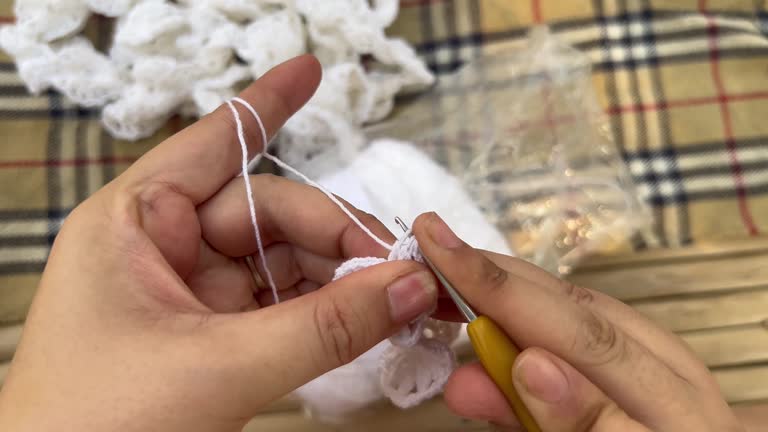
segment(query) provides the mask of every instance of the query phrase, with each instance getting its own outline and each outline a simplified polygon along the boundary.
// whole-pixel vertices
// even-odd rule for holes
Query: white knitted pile
[[[324,67],[324,78],[314,99],[286,124],[282,158],[313,177],[352,159],[364,142],[360,129],[363,124],[379,120],[390,112],[396,92],[423,88],[433,83],[433,77],[408,44],[383,33],[397,15],[399,0],[17,0],[15,4],[16,24],[0,27],[0,46],[15,59],[19,73],[31,92],[38,93],[52,88],[64,94],[75,103],[87,107],[103,107],[102,122],[113,136],[133,140],[152,135],[172,114],[205,115],[236,94],[239,86],[256,78],[275,65],[308,51],[316,55]],[[90,41],[80,34],[90,16],[95,13],[116,18],[116,30],[108,53],[97,52]]]

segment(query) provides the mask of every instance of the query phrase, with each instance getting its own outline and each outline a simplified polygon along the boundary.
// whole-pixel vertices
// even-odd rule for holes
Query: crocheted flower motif
[[[401,329],[389,339],[391,346],[382,354],[380,366],[380,384],[382,392],[398,407],[407,408],[414,406],[438,394],[442,389],[456,365],[456,359],[450,345],[456,338],[460,329],[460,324],[439,321],[430,318],[436,307],[436,303],[433,308]],[[401,260],[413,260],[423,263],[424,259],[420,251],[416,238],[409,229],[394,245],[387,259],[373,257],[353,258],[344,263],[336,270],[334,280],[361,269],[388,261]]]
[[[310,51],[324,66],[323,81],[311,101],[284,126],[285,136],[290,145],[281,146],[282,158],[312,177],[349,160],[364,143],[361,126],[381,119],[391,112],[395,95],[403,89],[427,88],[435,79],[412,48],[402,40],[386,37],[385,30],[397,16],[398,0],[188,0],[15,0],[15,24],[0,27],[0,47],[14,58],[20,77],[34,94],[54,88],[80,106],[102,107],[102,124],[115,137],[133,140],[152,135],[174,113],[199,116],[207,114],[235,95],[239,86],[258,77],[281,62]],[[115,33],[108,51],[101,53],[81,33],[90,16],[95,13],[115,19]],[[362,58],[372,59],[363,68]]]
[[[382,354],[380,370],[380,383],[385,395],[397,406],[403,408],[410,408],[440,393],[456,365],[455,355],[449,346],[441,341],[433,340],[425,340],[412,347],[406,348],[392,346]]]

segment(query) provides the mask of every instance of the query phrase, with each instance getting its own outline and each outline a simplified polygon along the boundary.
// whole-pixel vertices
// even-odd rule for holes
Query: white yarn
[[[87,0],[87,5],[93,12],[110,17],[117,17],[123,15],[128,12],[133,5],[140,0]]]
[[[82,0],[32,0],[15,2],[14,13],[16,20],[16,25],[20,28],[24,29],[24,33],[37,40],[49,42],[78,33],[84,26],[89,14],[88,6]]]
[[[392,246],[384,241],[375,234],[356,217],[340,200],[326,189],[280,159],[270,154],[266,151],[267,145],[265,144],[261,154],[261,156],[271,161],[280,167],[299,177],[306,183],[316,188],[322,192],[348,216],[362,231],[384,248],[388,250],[392,250]],[[256,110],[246,101],[236,96],[233,100],[243,105],[249,110],[256,120],[260,129],[264,143],[267,142],[265,128]],[[243,169],[247,171],[247,160]]]
[[[412,230],[408,229],[403,235],[394,245],[388,257],[389,260],[414,260],[420,263],[425,263],[424,258],[419,248],[418,242],[413,234]]]
[[[16,23],[0,27],[0,46],[14,58],[20,75],[31,92],[38,93],[51,88],[62,92],[76,104],[103,108],[102,119],[105,128],[115,137],[133,140],[151,135],[174,113],[203,116],[235,95],[240,84],[250,81],[286,59],[310,51],[323,63],[324,75],[315,97],[285,125],[283,136],[289,144],[281,147],[281,158],[313,178],[352,160],[364,143],[359,127],[388,115],[396,93],[426,88],[434,79],[410,46],[400,40],[387,37],[384,30],[398,14],[398,0],[15,0]],[[116,18],[116,29],[112,45],[106,54],[98,52],[88,41],[78,35],[93,12]],[[363,55],[373,59],[363,67],[361,61]]]
[[[265,250],[261,236],[256,214],[252,188],[250,182],[248,167],[248,163],[249,159],[247,146],[244,134],[243,125],[238,112],[231,101],[226,101],[227,104],[235,120],[238,139],[241,146],[242,154],[242,168],[241,173],[244,180],[251,222],[253,228],[262,265],[267,277],[267,281],[272,291],[275,303],[279,303],[278,291],[272,274],[266,261]],[[262,142],[263,148],[267,148],[266,134],[260,118],[254,111],[254,115],[259,125],[263,138]],[[245,102],[248,107],[249,105]]]
[[[253,76],[260,76],[267,72],[271,65],[275,65],[307,52],[305,31],[300,16],[294,11],[285,9],[262,17],[258,17],[245,27],[241,39],[237,41],[235,47],[238,55],[250,65]],[[281,39],[279,44],[273,44],[275,35],[280,35]]]

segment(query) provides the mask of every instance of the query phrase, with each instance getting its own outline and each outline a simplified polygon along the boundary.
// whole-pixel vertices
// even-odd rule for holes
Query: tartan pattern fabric
[[[580,1],[565,2],[536,0],[519,2],[491,1],[413,2],[421,7],[404,9],[399,22],[405,35],[417,46],[432,69],[447,74],[475,55],[491,53],[524,37],[530,23],[547,22],[556,34],[587,54],[593,63],[593,83],[610,123],[616,145],[628,164],[642,197],[652,205],[656,233],[665,247],[757,235],[765,228],[766,189],[768,150],[764,143],[767,131],[760,113],[768,109],[768,54],[766,2],[746,1],[656,1],[652,0]],[[451,108],[450,103],[439,105],[438,111]]]
[[[588,54],[593,66],[592,81],[620,153],[624,158],[643,198],[652,205],[655,231],[665,247],[757,235],[768,229],[768,121],[768,8],[764,0],[401,0],[401,15],[389,32],[411,41],[437,76],[450,74],[469,59],[520,43],[532,23],[548,23],[556,34]],[[0,324],[22,321],[59,225],[73,207],[118,174],[151,147],[182,127],[182,120],[174,119],[153,137],[134,143],[113,139],[100,128],[98,111],[76,107],[54,92],[30,96],[16,74],[12,61],[0,52],[0,295]],[[98,17],[91,20],[85,32],[100,48],[109,45],[109,22]],[[471,87],[449,99],[434,101],[435,112],[470,99]],[[12,22],[12,0],[0,0],[0,22]],[[452,149],[446,144],[441,153],[450,162]]]

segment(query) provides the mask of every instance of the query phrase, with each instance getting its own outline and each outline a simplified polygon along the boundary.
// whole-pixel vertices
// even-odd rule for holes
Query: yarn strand
[[[267,264],[263,242],[261,236],[256,214],[252,189],[249,178],[248,159],[248,150],[244,134],[243,125],[239,113],[231,101],[226,101],[227,104],[232,113],[236,123],[238,139],[242,150],[242,175],[245,185],[251,222],[253,227],[259,253],[260,257],[268,282],[273,294],[275,304],[279,303],[278,291],[271,272]],[[259,119],[259,123],[263,132],[263,128]],[[266,139],[264,142],[266,147]]]
[[[272,155],[267,152],[267,146],[268,142],[267,137],[266,130],[260,117],[256,110],[246,101],[236,96],[232,101],[237,102],[244,106],[252,115],[256,120],[262,136],[263,147],[261,156],[273,162],[280,167],[296,175],[309,185],[314,187],[319,190],[324,194],[335,204],[365,233],[378,244],[390,252],[393,248],[393,246],[384,241],[374,233],[366,226],[333,194],[329,191],[277,157]],[[239,113],[236,118],[239,123]]]

